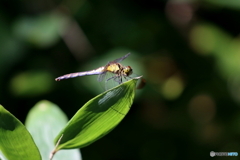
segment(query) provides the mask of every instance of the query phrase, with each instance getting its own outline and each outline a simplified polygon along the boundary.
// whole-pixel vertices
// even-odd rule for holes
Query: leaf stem
[[[57,149],[58,146],[63,136],[63,133],[57,142],[53,151],[50,153],[49,158],[51,160],[53,159],[53,157],[58,150]]]

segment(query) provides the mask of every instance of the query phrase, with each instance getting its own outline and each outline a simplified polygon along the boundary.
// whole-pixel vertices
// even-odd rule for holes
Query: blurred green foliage
[[[81,77],[54,83],[54,78],[68,73],[93,69],[130,52],[133,53],[122,64],[131,66],[137,75],[143,75],[147,81],[146,87],[137,92],[137,96],[129,113],[120,125],[104,138],[87,147],[82,149],[83,159],[116,160],[139,159],[143,160],[168,159],[203,159],[209,158],[210,151],[231,151],[240,152],[239,132],[240,78],[240,47],[239,30],[240,6],[238,0],[225,1],[221,0],[184,0],[102,1],[98,0],[82,1],[69,0],[65,1],[42,1],[38,0],[26,1],[1,0],[0,5],[0,104],[11,107],[7,109],[22,121],[25,121],[26,115],[32,106],[41,99],[47,99],[59,105],[66,113],[70,117],[87,101],[101,92],[101,87],[96,80],[98,76]]]
[[[66,116],[57,105],[45,100],[41,100],[34,105],[27,115],[25,124],[27,128],[31,134],[33,139],[37,146],[42,158],[42,160],[49,160],[50,154],[54,150],[55,146],[53,141],[54,139],[60,131],[66,125],[68,120]],[[54,160],[64,160],[68,159],[77,160],[81,160],[81,155],[79,150],[77,149],[73,149],[71,150],[63,150],[54,155],[55,156],[51,159]]]

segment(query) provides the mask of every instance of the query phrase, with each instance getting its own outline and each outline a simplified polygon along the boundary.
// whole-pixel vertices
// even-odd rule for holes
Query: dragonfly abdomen
[[[65,79],[73,78],[81,76],[92,75],[98,75],[102,73],[103,73],[103,71],[104,67],[100,67],[100,68],[94,70],[83,72],[79,72],[67,74],[59,77],[54,80],[59,81]]]

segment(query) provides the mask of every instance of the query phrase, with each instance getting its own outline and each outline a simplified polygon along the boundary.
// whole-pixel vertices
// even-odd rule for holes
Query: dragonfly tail
[[[74,78],[80,76],[84,76],[84,75],[80,73],[82,72],[76,72],[78,73],[73,73],[64,75],[57,78],[54,80],[59,81],[65,79]]]
[[[54,80],[56,81],[60,81],[64,79],[75,78],[76,77],[90,75],[97,75],[102,73],[103,72],[98,72],[95,70],[91,71],[85,72],[79,72],[67,74],[59,77]]]

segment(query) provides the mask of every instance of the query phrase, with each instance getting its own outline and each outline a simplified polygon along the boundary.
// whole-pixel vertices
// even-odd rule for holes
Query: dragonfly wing
[[[101,74],[100,73],[97,80],[100,82],[104,80],[107,72],[106,71]]]
[[[124,55],[124,56],[113,61],[112,62],[118,63],[122,61],[127,58],[130,54],[129,52],[128,54]]]
[[[104,77],[102,85],[103,85],[105,90],[107,90],[114,87],[118,85],[118,82],[117,84],[115,80],[116,78],[118,76],[110,72],[107,72]]]
[[[119,75],[109,72],[104,72],[104,73],[99,75],[98,78],[98,80],[103,88],[103,89],[107,90],[117,86],[118,85],[131,79],[133,78],[131,77],[120,75]]]

